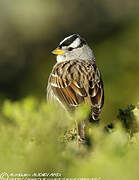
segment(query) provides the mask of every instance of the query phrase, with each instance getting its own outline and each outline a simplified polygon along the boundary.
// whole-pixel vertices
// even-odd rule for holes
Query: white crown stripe
[[[75,48],[79,46],[80,44],[81,43],[79,38],[76,39],[72,42],[74,43],[71,43],[70,47]]]

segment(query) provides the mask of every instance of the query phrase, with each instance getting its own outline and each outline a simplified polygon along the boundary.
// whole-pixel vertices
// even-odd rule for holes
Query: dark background
[[[56,0],[26,0],[22,1],[16,0],[1,0],[0,3],[0,99],[4,99],[19,100],[27,96],[34,96],[40,99],[45,99],[48,76],[55,62],[55,57],[50,52],[55,49],[58,43],[67,36],[73,33],[77,33],[84,37],[93,50],[96,57],[96,62],[102,74],[105,88],[105,104],[102,116],[104,120],[111,121],[112,117],[115,120],[118,109],[119,108],[131,103],[136,104],[139,99],[139,84],[138,80],[139,72],[139,0],[117,0],[113,1],[107,0],[100,1],[96,0],[78,0],[74,1]]]

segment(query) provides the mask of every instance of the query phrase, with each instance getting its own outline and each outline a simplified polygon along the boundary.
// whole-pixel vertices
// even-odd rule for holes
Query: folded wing
[[[94,120],[98,120],[97,119],[103,105],[104,100],[104,96],[103,83],[98,69],[95,64],[92,63],[92,61],[87,61],[71,60],[73,61],[68,61],[59,63],[55,65],[49,79],[47,91],[47,97],[49,101],[52,101],[52,99],[56,99],[69,110],[73,110],[78,106],[86,101],[89,101],[92,109],[92,116]]]

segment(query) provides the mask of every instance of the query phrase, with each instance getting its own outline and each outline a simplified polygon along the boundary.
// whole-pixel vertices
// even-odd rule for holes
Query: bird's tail
[[[96,121],[99,120],[99,115],[101,111],[101,108],[97,107],[92,107],[92,110],[91,115],[92,121]]]

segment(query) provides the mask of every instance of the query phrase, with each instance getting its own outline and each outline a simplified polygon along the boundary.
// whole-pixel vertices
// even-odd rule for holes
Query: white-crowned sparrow
[[[97,120],[103,106],[104,102],[104,91],[103,84],[100,73],[95,63],[95,58],[93,53],[91,49],[86,42],[81,36],[77,34],[72,35],[67,37],[62,41],[60,43],[56,49],[51,53],[57,55],[57,62],[53,68],[48,81],[47,92],[47,99],[50,103],[56,101],[62,105],[66,109],[70,111],[74,111],[76,107],[77,107],[86,101],[90,103],[92,117],[92,121]]]

